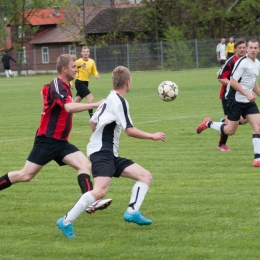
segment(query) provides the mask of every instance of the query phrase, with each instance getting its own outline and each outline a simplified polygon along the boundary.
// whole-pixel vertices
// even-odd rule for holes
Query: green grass
[[[169,72],[156,71],[150,72],[132,72],[133,82],[132,89],[127,95],[134,125],[142,130],[150,132],[164,131],[166,135],[166,143],[132,139],[122,133],[119,154],[124,157],[130,158],[151,171],[153,178],[153,182],[141,209],[145,216],[152,219],[154,223],[146,228],[123,222],[123,215],[129,201],[133,181],[126,179],[113,179],[107,197],[113,198],[113,204],[106,210],[92,215],[82,214],[75,223],[74,230],[77,238],[73,240],[65,239],[55,225],[56,221],[69,210],[80,195],[75,170],[67,166],[59,167],[53,162],[45,166],[41,172],[29,183],[16,184],[10,188],[0,192],[0,260],[57,259],[79,260],[84,259],[99,260],[116,259],[120,260],[135,259],[145,260],[172,259],[188,260],[215,259],[225,260],[236,259],[260,259],[260,188],[260,170],[252,167],[253,153],[251,138],[252,131],[249,125],[239,127],[237,133],[227,141],[232,150],[228,153],[216,151],[219,134],[210,129],[197,136],[195,132],[196,126],[205,116],[209,116],[214,120],[219,120],[223,115],[221,103],[218,97],[220,86],[216,79],[217,68],[210,69]],[[2,175],[9,171],[21,169],[33,145],[34,135],[38,126],[42,106],[40,96],[41,87],[52,79],[52,76],[36,76],[38,77],[0,78],[0,111],[1,115],[0,136],[0,159]],[[74,126],[69,140],[84,152],[90,136],[90,129],[88,125],[88,112],[74,114]],[[157,86],[164,80],[174,80],[179,86],[179,95],[175,101],[168,103],[161,101],[157,95]],[[91,77],[90,88],[97,100],[105,97],[111,89],[111,74],[102,74],[99,82]]]

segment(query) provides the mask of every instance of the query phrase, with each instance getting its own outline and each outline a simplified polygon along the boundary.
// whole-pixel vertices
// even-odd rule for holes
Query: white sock
[[[210,128],[211,128],[219,132],[222,131],[220,129],[222,124],[224,123],[222,122],[212,122],[210,126]]]
[[[13,75],[11,70],[9,70],[9,74],[12,75]]]
[[[8,71],[5,71],[6,77],[9,77],[9,75]]]
[[[258,137],[253,136],[252,141],[254,149],[254,154],[260,154],[260,138]]]
[[[147,192],[149,188],[150,187],[146,184],[141,182],[136,182],[132,189],[132,192],[128,208],[127,209],[128,212],[135,212],[139,210],[141,206]]]
[[[80,198],[73,207],[67,214],[65,217],[64,222],[65,225],[67,225],[73,222],[81,213],[85,211],[85,209],[89,206],[94,202],[96,201],[92,194],[89,192],[87,192],[83,194],[82,195]]]

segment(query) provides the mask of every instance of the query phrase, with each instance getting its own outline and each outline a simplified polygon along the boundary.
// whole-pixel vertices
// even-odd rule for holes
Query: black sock
[[[93,185],[89,175],[84,173],[78,175],[78,183],[81,189],[82,193],[83,194],[87,192],[92,190],[93,189]]]
[[[0,190],[2,190],[10,187],[12,184],[9,179],[8,174],[7,172],[7,174],[1,177],[0,178]]]
[[[91,110],[88,110],[90,118],[92,117],[93,113],[93,109],[89,109]]]
[[[228,137],[229,136],[224,133],[222,131],[220,135],[219,146],[224,145],[226,144]]]

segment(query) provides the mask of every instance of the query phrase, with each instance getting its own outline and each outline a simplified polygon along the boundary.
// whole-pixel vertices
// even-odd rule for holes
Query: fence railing
[[[124,44],[101,46],[89,46],[91,54],[90,57],[94,59],[96,63],[99,72],[109,72],[119,65],[126,66],[132,71],[161,70],[174,70],[193,69],[215,67],[220,66],[216,58],[216,47],[220,40],[210,39],[184,41],[161,42],[149,43]],[[56,61],[58,56],[65,53],[75,54],[77,58],[81,58],[81,46],[76,46],[72,50],[70,44],[67,47],[55,48],[48,47],[46,53],[46,46],[43,54],[43,48],[39,48],[31,50],[24,50],[21,52],[11,52],[10,55],[18,61],[16,64],[11,61],[11,69],[17,74],[25,74],[25,75],[41,73],[56,72]],[[2,64],[0,66],[0,73],[4,72]]]

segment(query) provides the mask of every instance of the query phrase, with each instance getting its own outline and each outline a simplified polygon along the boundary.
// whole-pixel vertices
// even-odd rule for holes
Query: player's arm
[[[218,78],[218,81],[222,84],[227,86],[228,85],[230,81],[227,79],[222,79]]]
[[[253,92],[257,94],[259,97],[260,95],[260,89],[258,84],[256,81],[254,88],[253,87]]]
[[[72,103],[74,102],[69,103],[65,103],[64,105],[64,109],[69,113],[75,113],[84,111],[96,108],[104,101],[102,100],[99,101],[94,103]]]
[[[92,73],[95,77],[98,81],[100,77],[99,76],[96,66],[94,61],[93,60]]]
[[[128,136],[140,139],[158,140],[165,141],[165,134],[161,132],[153,133],[153,134],[146,132],[144,132],[135,127],[128,127],[130,128],[126,128],[125,131]]]

